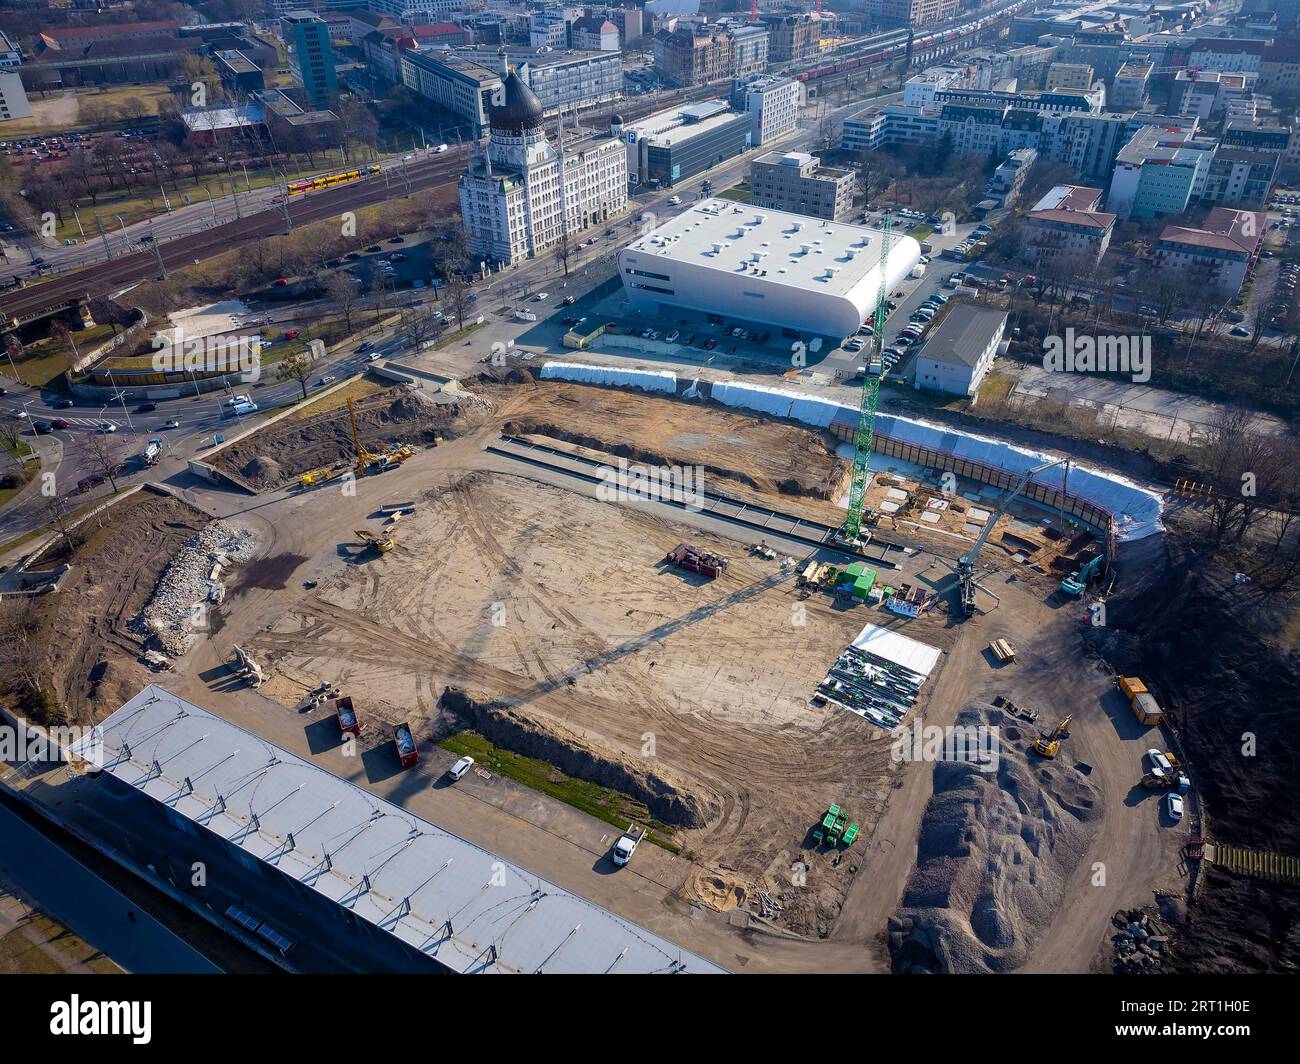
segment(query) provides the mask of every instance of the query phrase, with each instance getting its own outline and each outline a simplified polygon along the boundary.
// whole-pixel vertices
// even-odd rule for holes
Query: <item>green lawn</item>
[[[672,841],[673,828],[649,818],[645,805],[613,789],[567,776],[545,761],[526,757],[496,746],[473,730],[463,730],[441,741],[440,746],[455,754],[472,756],[478,766],[497,773],[572,806],[623,831],[633,820],[648,827],[647,841],[679,855],[683,848]]]
[[[725,190],[717,194],[718,197],[739,202],[749,202],[751,196],[750,189],[747,183],[742,183]]]
[[[49,338],[26,345],[21,357],[14,360],[17,370],[24,382],[30,385],[47,386],[68,368],[71,353],[61,348],[56,340]],[[112,325],[98,324],[90,328],[76,331],[71,334],[78,351],[84,354],[110,337],[113,332]],[[3,364],[9,370],[7,358]]]

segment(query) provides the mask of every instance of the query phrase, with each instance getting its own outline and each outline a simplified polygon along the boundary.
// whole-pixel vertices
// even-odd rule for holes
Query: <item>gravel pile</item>
[[[196,610],[196,605],[221,597],[213,594],[214,582],[209,578],[215,562],[222,560],[229,564],[241,564],[252,557],[256,540],[251,531],[216,521],[208,525],[187,542],[163,572],[147,604],[130,626],[139,635],[154,638],[165,653],[174,656],[185,652],[193,641],[195,627],[205,627],[205,610]]]
[[[892,968],[897,973],[997,973],[1018,969],[1060,905],[1065,886],[1094,837],[1101,815],[1096,788],[1075,768],[1067,745],[1053,762],[1028,751],[1036,732],[992,706],[976,705],[961,711],[958,725],[999,727],[999,763],[996,773],[962,762],[936,762],[933,791],[918,839],[918,859],[898,914],[889,921]]]

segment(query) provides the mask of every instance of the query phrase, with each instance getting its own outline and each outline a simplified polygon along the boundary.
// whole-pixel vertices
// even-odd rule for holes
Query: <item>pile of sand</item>
[[[957,725],[999,728],[997,771],[983,771],[975,764],[949,761],[934,764],[934,790],[919,834],[917,863],[908,884],[899,913],[890,922],[890,948],[894,972],[982,973],[1011,971],[1023,965],[1043,929],[1050,923],[1070,878],[1094,837],[1101,816],[1096,789],[1074,766],[1067,752],[1048,762],[1028,750],[1035,734],[993,706],[977,705],[962,710]]]

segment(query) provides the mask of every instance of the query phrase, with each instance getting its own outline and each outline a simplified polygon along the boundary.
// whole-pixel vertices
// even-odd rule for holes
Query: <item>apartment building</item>
[[[1109,108],[1120,111],[1140,111],[1146,104],[1149,95],[1151,79],[1155,64],[1148,62],[1127,63],[1119,69],[1112,81],[1107,103]]]
[[[0,70],[0,122],[31,117],[32,111],[20,75],[14,70]]]
[[[1254,270],[1268,219],[1264,213],[1217,207],[1210,212],[1200,229],[1170,225],[1162,231],[1155,250],[1154,267],[1164,275],[1176,278],[1189,285],[1213,290],[1226,295],[1234,295]]]
[[[760,14],[760,21],[769,33],[768,58],[773,64],[799,63],[816,57],[820,50],[821,21],[810,13]]]
[[[1082,270],[1098,265],[1109,246],[1116,220],[1115,215],[1098,210],[1102,194],[1102,188],[1071,185],[1059,185],[1050,190],[1023,216],[1023,241],[1021,255],[1026,262],[1035,267],[1059,263],[1077,264]]]
[[[751,166],[751,203],[757,207],[808,215],[833,221],[847,220],[852,212],[856,177],[851,170],[822,166],[819,158],[803,152],[773,152],[759,156]]]
[[[1054,62],[1048,67],[1045,86],[1046,90],[1076,90],[1085,91],[1093,87],[1095,76],[1091,65],[1084,63]]]

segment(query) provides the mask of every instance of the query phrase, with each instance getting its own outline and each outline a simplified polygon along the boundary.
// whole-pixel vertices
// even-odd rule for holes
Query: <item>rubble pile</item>
[[[252,557],[256,540],[251,531],[216,521],[208,525],[189,540],[163,572],[147,604],[131,624],[131,629],[140,635],[153,638],[165,654],[174,656],[184,653],[193,641],[195,628],[205,628],[207,603],[219,603],[225,595],[220,576],[221,569],[226,565],[244,563]]]

